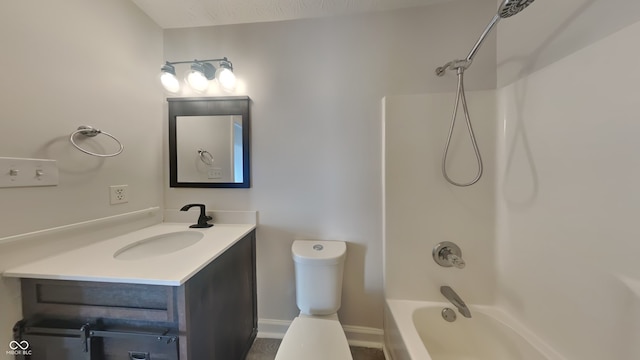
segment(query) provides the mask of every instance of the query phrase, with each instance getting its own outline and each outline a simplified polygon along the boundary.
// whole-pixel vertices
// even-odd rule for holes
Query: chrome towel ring
[[[207,165],[212,166],[214,162],[214,160],[213,155],[209,152],[200,148],[200,149],[197,150],[197,152],[201,161]]]
[[[90,155],[98,157],[113,157],[119,155],[123,151],[124,147],[122,143],[116,138],[112,135],[108,133],[92,127],[87,125],[79,126],[77,130],[71,133],[69,140],[74,147],[83,152]],[[103,134],[113,139],[119,146],[119,150],[114,153],[110,154],[99,154],[86,150],[82,148],[75,142],[74,137],[79,134],[89,137],[94,137],[99,134]]]

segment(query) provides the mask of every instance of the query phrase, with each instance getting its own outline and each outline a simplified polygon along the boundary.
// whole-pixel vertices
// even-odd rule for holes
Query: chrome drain
[[[457,318],[455,311],[450,308],[444,308],[441,312],[441,314],[444,320],[445,320],[448,322],[454,322]]]

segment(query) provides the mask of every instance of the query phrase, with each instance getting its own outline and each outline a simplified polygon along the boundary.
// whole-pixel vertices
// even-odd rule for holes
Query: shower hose
[[[464,88],[464,67],[457,67],[457,73],[458,79],[455,103],[450,127],[446,143],[442,160],[442,172],[444,177],[450,184],[461,187],[469,186],[475,184],[481,177],[483,173],[483,163],[472,126],[468,109]],[[463,110],[470,139],[476,156],[478,170],[474,179],[469,182],[461,183],[455,181],[449,177],[446,167],[448,153],[454,129],[460,102],[462,104]]]

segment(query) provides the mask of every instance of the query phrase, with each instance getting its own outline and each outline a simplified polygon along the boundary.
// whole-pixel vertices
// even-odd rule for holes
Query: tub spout
[[[457,308],[461,315],[467,318],[472,318],[470,311],[465,303],[459,296],[451,287],[447,286],[441,286],[440,289],[441,293]]]

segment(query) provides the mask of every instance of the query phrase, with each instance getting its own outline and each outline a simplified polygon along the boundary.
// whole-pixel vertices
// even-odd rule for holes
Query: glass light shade
[[[171,93],[175,93],[179,92],[180,88],[180,84],[179,81],[175,75],[171,73],[163,71],[160,76],[160,80],[162,85],[166,91]]]
[[[199,71],[191,69],[187,72],[186,79],[187,82],[192,89],[199,92],[203,92],[206,91],[209,85],[209,81],[203,73]]]
[[[220,67],[216,73],[216,79],[223,90],[227,91],[231,91],[235,89],[236,79],[235,75],[232,70],[224,67]]]

